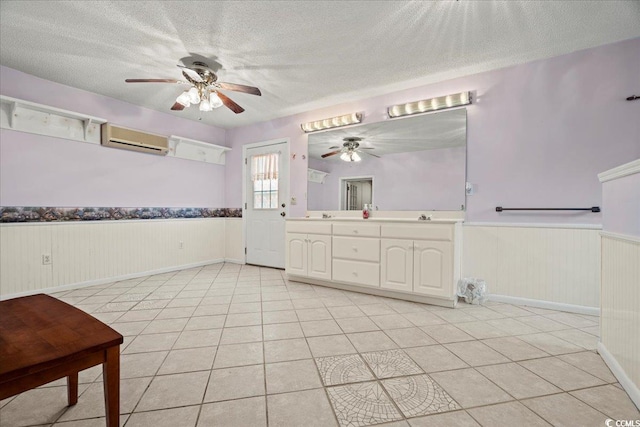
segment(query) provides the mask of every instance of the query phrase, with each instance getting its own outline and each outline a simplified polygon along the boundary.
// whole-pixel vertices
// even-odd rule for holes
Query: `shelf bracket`
[[[89,128],[92,123],[93,119],[91,118],[87,118],[83,120],[83,136],[85,141],[87,141]]]
[[[17,119],[17,111],[18,103],[16,102],[11,102],[10,105],[11,105],[10,109],[9,120],[9,125],[11,129],[15,129],[15,122]]]

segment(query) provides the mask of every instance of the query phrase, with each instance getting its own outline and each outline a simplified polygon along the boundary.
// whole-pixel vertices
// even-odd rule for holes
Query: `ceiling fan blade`
[[[218,82],[217,85],[220,89],[241,92],[259,96],[261,96],[261,92],[259,88],[245,85],[230,83],[222,82]]]
[[[371,150],[376,148],[370,147],[359,147],[359,149]]]
[[[243,112],[245,108],[243,108],[228,97],[225,95],[219,92],[216,93],[225,106],[232,110],[234,113],[238,114]]]
[[[324,158],[338,154],[342,152],[342,150],[338,150],[331,152],[321,155],[322,158]]]
[[[185,73],[193,80],[197,82],[202,82],[204,81],[200,75],[197,72],[190,68],[179,64],[177,66],[183,70],[183,73]]]
[[[177,102],[171,107],[171,110],[177,111],[181,111],[184,110],[185,106]]]
[[[330,149],[328,150],[333,150],[338,148],[342,148],[338,146],[333,146],[328,148]]]
[[[380,158],[380,156],[373,154],[369,152],[363,152],[361,153],[365,154],[378,158]]]
[[[174,79],[125,79],[125,82],[130,83],[183,83],[185,82]]]

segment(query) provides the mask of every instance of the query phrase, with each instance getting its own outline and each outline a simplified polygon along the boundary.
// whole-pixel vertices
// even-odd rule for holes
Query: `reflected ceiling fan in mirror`
[[[377,158],[381,157],[366,151],[360,151],[363,150],[371,150],[375,148],[371,147],[360,147],[360,142],[364,138],[356,137],[347,137],[343,139],[344,142],[342,148],[338,150],[326,153],[321,156],[323,159],[341,153],[340,158],[341,160],[349,162],[358,162],[362,160],[358,153],[363,153]],[[341,148],[338,146],[329,147],[329,150]]]
[[[218,82],[217,74],[203,62],[195,62],[190,66],[177,65],[182,69],[182,74],[186,80],[166,79],[126,79],[125,82],[130,83],[169,83],[176,84],[191,85],[191,87],[179,95],[170,110],[180,111],[190,106],[199,104],[199,111],[210,111],[223,105],[237,114],[241,113],[245,110],[239,105],[221,92],[219,90],[227,90],[251,94],[261,96],[261,91],[256,87],[238,84],[222,82]]]

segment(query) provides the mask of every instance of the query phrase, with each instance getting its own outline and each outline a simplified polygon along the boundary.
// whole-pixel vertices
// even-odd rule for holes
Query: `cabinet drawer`
[[[367,238],[347,237],[333,236],[333,258],[342,258],[365,261],[379,262],[380,258],[380,240],[377,238]]]
[[[333,226],[333,234],[336,235],[348,236],[369,237],[380,237],[380,224],[368,224],[358,223],[354,224],[346,223],[335,223]]]
[[[309,221],[301,220],[299,221],[286,221],[286,231],[290,233],[320,234],[331,234],[331,222],[313,221]]]
[[[382,237],[393,238],[416,239],[432,240],[449,241],[453,241],[454,225],[436,224],[389,224],[387,225],[382,225],[381,232]]]
[[[379,264],[366,262],[345,260],[337,259],[333,259],[333,280],[338,281],[375,287],[379,287]]]

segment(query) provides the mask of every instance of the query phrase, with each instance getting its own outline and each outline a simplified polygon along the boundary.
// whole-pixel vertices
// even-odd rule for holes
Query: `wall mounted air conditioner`
[[[159,155],[166,155],[169,150],[168,138],[163,136],[152,134],[114,126],[107,123],[102,125],[102,133],[101,144],[104,146],[129,150]]]

